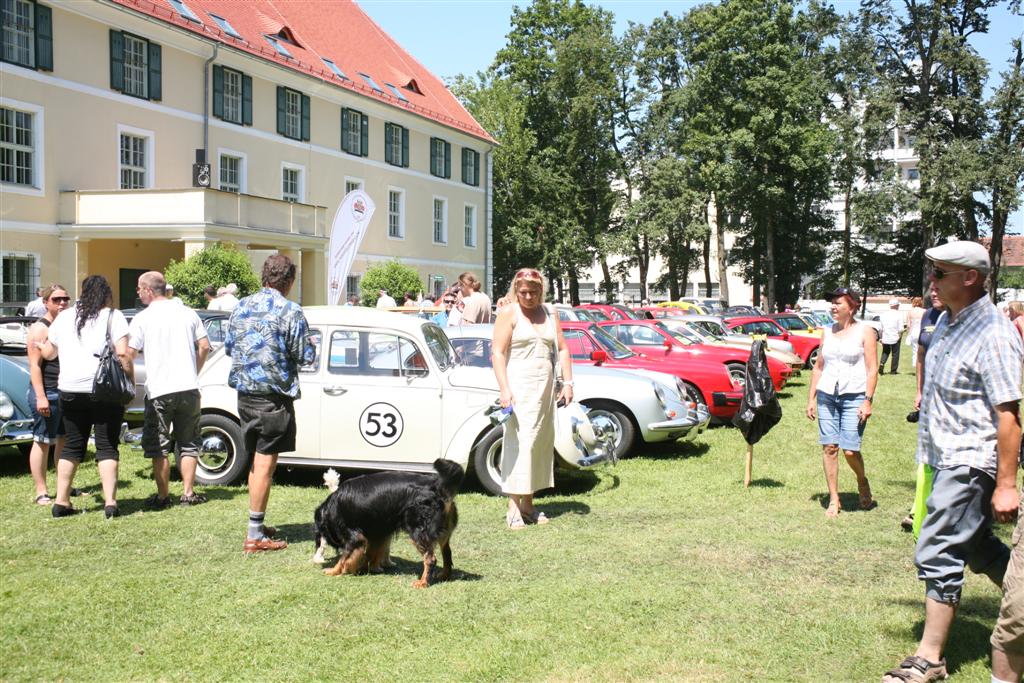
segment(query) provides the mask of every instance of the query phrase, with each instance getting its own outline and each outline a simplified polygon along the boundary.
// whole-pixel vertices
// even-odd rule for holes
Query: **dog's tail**
[[[332,468],[330,468],[323,474],[324,485],[333,493],[338,489],[340,481],[340,476],[338,472]]]
[[[452,461],[440,458],[432,463],[440,480],[440,487],[449,499],[454,498],[464,478],[464,469],[458,464]]]

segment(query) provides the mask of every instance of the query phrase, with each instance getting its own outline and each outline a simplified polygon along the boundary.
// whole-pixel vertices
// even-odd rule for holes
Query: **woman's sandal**
[[[859,505],[861,510],[868,510],[873,509],[877,505],[873,498],[869,482],[866,479],[863,485],[858,485],[859,493]]]
[[[946,680],[948,676],[945,659],[941,659],[937,662],[931,662],[919,656],[910,656],[903,660],[899,666],[886,672],[882,678],[883,683],[901,682],[906,683],[926,683],[939,680]]]
[[[515,531],[521,530],[526,528],[526,523],[522,515],[518,512],[509,511],[506,515],[506,522],[509,529]]]
[[[840,505],[838,501],[833,501],[829,503],[824,515],[828,518],[837,518],[841,511]]]
[[[47,494],[41,494],[35,498],[35,504],[43,506],[48,505],[52,505],[54,499]]]
[[[523,518],[526,524],[531,525],[535,524],[540,525],[546,524],[550,521],[544,512],[535,510],[532,513],[524,514]]]

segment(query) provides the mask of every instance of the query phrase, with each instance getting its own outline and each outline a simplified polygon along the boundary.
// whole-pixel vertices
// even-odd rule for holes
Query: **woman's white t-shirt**
[[[825,329],[821,352],[823,359],[823,368],[816,390],[829,394],[854,394],[867,392],[867,376],[864,355],[864,326],[858,323],[853,326],[841,337],[834,335],[831,328]]]
[[[111,322],[111,338],[114,343],[128,334],[128,324],[121,311],[108,308],[101,309],[96,317],[85,322],[79,337],[76,324],[77,310],[75,306],[60,313],[49,328],[49,340],[57,347],[60,364],[60,372],[58,378],[58,390],[70,393],[91,393],[95,374],[98,367],[99,359],[106,345],[107,316],[113,316]]]

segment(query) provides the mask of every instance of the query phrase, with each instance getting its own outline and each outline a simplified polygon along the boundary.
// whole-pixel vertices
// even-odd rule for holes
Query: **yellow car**
[[[706,311],[700,306],[696,304],[684,301],[671,301],[667,302],[661,302],[656,305],[660,307],[670,307],[677,308],[700,315],[707,315]]]

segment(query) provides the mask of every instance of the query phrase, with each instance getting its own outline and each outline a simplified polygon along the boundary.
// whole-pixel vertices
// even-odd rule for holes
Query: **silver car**
[[[660,372],[615,370],[588,365],[573,364],[574,399],[589,409],[588,418],[615,433],[615,457],[622,457],[642,442],[653,443],[684,439],[689,440],[705,430],[711,418],[705,406],[698,406],[685,400],[678,380],[675,376]],[[491,368],[491,342],[494,325],[469,325],[443,328],[463,365]]]

